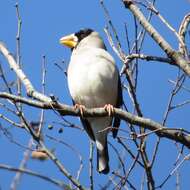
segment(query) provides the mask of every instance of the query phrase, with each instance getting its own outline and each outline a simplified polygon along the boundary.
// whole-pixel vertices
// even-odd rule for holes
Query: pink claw
[[[104,107],[104,108],[108,113],[109,117],[110,116],[114,113],[114,109],[113,105],[109,104],[106,104]]]

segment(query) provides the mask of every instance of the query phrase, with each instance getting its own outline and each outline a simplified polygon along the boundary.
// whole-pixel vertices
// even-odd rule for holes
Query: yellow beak
[[[72,48],[76,47],[76,46],[78,42],[78,38],[73,34],[69,35],[68,35],[61,38],[59,42],[61,43],[59,44],[62,44],[70,48]]]

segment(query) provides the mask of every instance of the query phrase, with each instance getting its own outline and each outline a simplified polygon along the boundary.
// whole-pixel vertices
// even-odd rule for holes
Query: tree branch
[[[130,113],[117,108],[114,108],[114,112],[113,116],[117,116],[131,124],[138,125],[136,126],[142,127],[151,131],[155,131],[156,134],[160,137],[164,137],[175,141],[184,145],[189,148],[190,148],[190,137],[188,132],[188,134],[184,133],[183,129],[172,129],[162,125],[159,123],[152,120],[148,118],[142,117],[137,116]],[[35,101],[26,99],[26,98],[19,97],[6,93],[0,93],[0,97],[13,100],[16,98],[15,101],[20,101],[25,104],[39,108],[48,109],[53,109],[60,113],[62,115],[80,116],[80,110],[76,110],[73,106],[62,104],[58,102],[52,102],[48,103]],[[108,116],[108,114],[105,110],[104,108],[97,108],[87,109],[87,107],[84,111],[83,116],[86,117],[103,117]]]
[[[31,171],[31,170],[19,168],[15,168],[11,166],[3,164],[0,164],[0,169],[8,170],[14,172],[18,172],[26,174],[37,177],[43,179],[60,187],[62,188],[60,189],[65,189],[70,190],[69,186],[60,181],[58,181],[54,179],[51,177],[45,176],[36,172]]]
[[[180,26],[179,31],[180,32],[178,32],[183,42],[184,45],[185,43],[185,36],[187,32],[187,29],[189,25],[190,21],[190,13],[186,15],[185,16]],[[186,47],[184,46],[180,43],[179,46],[179,51],[183,53],[184,55],[186,52]]]
[[[127,60],[126,63],[130,62],[128,61],[132,61],[132,60],[137,58],[140,59],[148,61],[156,61],[164,63],[168,63],[174,66],[176,66],[171,59],[163,57],[154,56],[142,54],[129,54],[131,55],[127,55],[125,59]]]
[[[34,88],[32,84],[25,74],[17,64],[13,56],[9,51],[4,44],[5,43],[0,42],[0,51],[4,56],[7,60],[11,68],[12,69],[14,70],[17,76],[23,84],[25,86],[28,96],[32,97],[38,100],[49,102],[51,101],[51,98],[50,98],[46,96],[41,93],[37,92]]]
[[[149,34],[151,36],[167,55],[168,57],[172,59],[177,66],[183,70],[186,74],[190,76],[190,66],[189,61],[186,60],[181,53],[174,50],[173,50],[171,46],[159,33],[147,20],[143,14],[135,4],[133,1],[134,0],[123,0],[123,2],[126,8],[128,8],[139,21],[140,23],[146,30]]]

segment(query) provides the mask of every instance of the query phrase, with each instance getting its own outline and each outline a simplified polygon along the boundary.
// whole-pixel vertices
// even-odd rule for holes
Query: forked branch
[[[134,1],[130,0],[123,0],[123,2],[126,8],[128,8],[139,21],[139,22],[146,30],[152,38],[162,49],[167,55],[168,57],[172,59],[177,66],[181,69],[189,76],[190,76],[190,65],[189,61],[185,59],[183,55],[179,52],[174,50],[171,46],[153,26],[147,20],[143,14],[135,4]]]

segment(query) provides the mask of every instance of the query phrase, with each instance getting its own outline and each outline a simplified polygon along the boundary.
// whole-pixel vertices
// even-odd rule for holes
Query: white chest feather
[[[77,103],[85,105],[87,107],[100,107],[105,105],[109,103],[114,105],[116,104],[118,83],[118,72],[114,64],[114,60],[105,50],[96,48],[85,48],[75,54],[75,52],[73,52],[71,60],[69,65],[68,72],[68,82],[70,93],[74,101]]]

